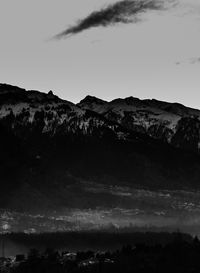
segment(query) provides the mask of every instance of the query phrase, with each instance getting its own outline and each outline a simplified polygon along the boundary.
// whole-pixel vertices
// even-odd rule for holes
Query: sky
[[[106,100],[110,100],[115,98],[132,96],[142,98],[153,98],[173,102],[179,102],[191,107],[200,108],[200,0],[156,0],[156,4],[163,3],[163,8],[151,7],[146,7],[140,12],[135,12],[134,7],[132,12],[124,11],[123,3],[116,9],[117,0],[20,0],[16,1],[10,0],[0,0],[0,82],[12,84],[28,89],[39,90],[45,92],[51,90],[62,98],[77,103],[87,95],[92,95]],[[142,2],[146,0],[134,0]],[[109,18],[105,18],[106,13]],[[110,13],[106,12],[110,9]]]

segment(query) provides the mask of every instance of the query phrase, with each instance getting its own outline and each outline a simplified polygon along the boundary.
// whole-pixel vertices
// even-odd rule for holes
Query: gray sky
[[[137,16],[138,20],[128,24],[119,23],[103,27],[99,26],[85,30],[63,39],[50,39],[56,35],[75,25],[77,20],[81,20],[88,16],[91,12],[106,8],[108,4],[112,4],[118,2],[113,0],[0,0],[1,5],[0,14],[0,81],[20,86],[29,89],[35,89],[47,92],[51,89],[61,97],[71,101],[77,102],[88,94],[109,100],[118,97],[134,96],[141,98],[155,98],[174,102],[175,101],[183,103],[189,106],[200,108],[200,0],[177,0],[177,5],[164,10],[148,10]]]

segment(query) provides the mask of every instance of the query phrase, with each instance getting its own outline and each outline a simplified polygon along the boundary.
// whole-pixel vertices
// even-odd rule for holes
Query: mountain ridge
[[[200,110],[187,107],[178,103],[172,103],[161,101],[154,99],[151,100],[147,99],[141,100],[137,98],[131,97],[117,99],[107,102],[94,97],[90,97],[86,96],[80,103],[76,104],[83,109],[94,111],[102,115],[108,119],[118,123],[127,129],[149,135],[151,137],[163,140],[177,147],[181,147],[181,146],[177,137],[180,133],[180,131],[195,131],[195,137],[193,134],[192,138],[196,138],[195,143],[187,145],[187,143],[183,145],[186,150],[190,146],[194,148],[194,145],[197,152],[199,149],[200,132],[199,130]],[[191,138],[187,133],[182,135],[186,143]],[[194,126],[190,128],[184,128],[184,124],[188,127],[190,123]]]
[[[40,124],[43,133],[48,132],[55,134],[57,130],[62,130],[68,132],[72,130],[74,134],[77,130],[83,134],[90,134],[95,130],[99,128],[106,128],[116,134],[118,138],[129,138],[128,135],[137,133],[166,142],[175,147],[185,150],[190,150],[194,152],[199,152],[200,146],[200,110],[190,108],[178,103],[172,103],[161,101],[154,99],[146,99],[142,100],[134,97],[120,98],[109,101],[109,102],[93,96],[87,96],[77,104],[61,99],[50,91],[46,94],[38,91],[32,90],[27,91],[24,89],[6,84],[0,84],[0,119],[17,117],[17,122],[12,122],[12,127],[18,126],[19,124],[28,126],[30,128],[37,124],[37,118],[42,119]]]
[[[24,89],[6,84],[0,84],[0,119],[19,117],[16,123],[12,121],[12,127],[25,124],[32,128],[36,119],[41,116],[42,120],[40,125],[43,126],[42,133],[49,132],[55,134],[56,130],[71,131],[75,132],[78,131],[84,134],[90,134],[97,128],[103,127],[108,129],[125,139],[125,135],[140,133],[154,139],[157,139],[184,150],[190,150],[198,153],[200,146],[200,110],[187,107],[181,104],[161,101],[154,99],[146,99],[142,100],[134,97],[120,98],[109,101],[106,101],[90,95],[87,96],[77,104],[61,99],[51,91],[44,93],[38,91],[32,90],[27,91]]]

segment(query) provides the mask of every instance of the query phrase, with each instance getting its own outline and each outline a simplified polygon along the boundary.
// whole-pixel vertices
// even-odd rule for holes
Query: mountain
[[[176,103],[172,103],[160,101],[154,99],[150,100],[141,100],[137,98],[131,97],[123,99],[118,99],[108,102],[90,96],[88,96],[77,105],[83,109],[90,110],[100,114],[109,120],[114,122],[133,132],[139,132],[147,135],[153,138],[158,139],[171,144],[176,147],[184,149],[191,150],[198,152],[200,145],[200,111],[195,109],[189,108],[183,105]]]
[[[117,207],[120,199],[124,206],[129,208],[133,206],[133,200],[128,193],[116,193],[115,189],[122,189],[135,188],[143,190],[173,190],[200,189],[200,157],[198,152],[200,136],[199,131],[199,121],[200,111],[180,105],[154,100],[142,100],[131,97],[107,102],[94,97],[88,96],[76,105],[68,101],[60,99],[51,90],[48,94],[32,90],[27,91],[18,87],[0,83],[0,149],[1,153],[0,162],[0,208],[35,211],[50,210],[61,208],[78,208]]]

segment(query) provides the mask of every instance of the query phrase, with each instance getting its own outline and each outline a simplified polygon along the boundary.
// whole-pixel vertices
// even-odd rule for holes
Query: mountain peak
[[[81,107],[82,109],[95,111],[100,108],[104,105],[107,104],[107,101],[105,101],[94,96],[88,95],[86,97],[77,104],[77,106]]]
[[[112,100],[110,103],[110,104],[115,105],[121,105],[119,104],[123,105],[136,106],[140,106],[144,105],[143,101],[138,98],[131,96],[124,98],[120,98]]]
[[[103,104],[107,102],[106,101],[98,98],[94,96],[88,95],[82,100],[81,100],[79,104],[88,103],[96,103],[101,104],[99,103]]]

